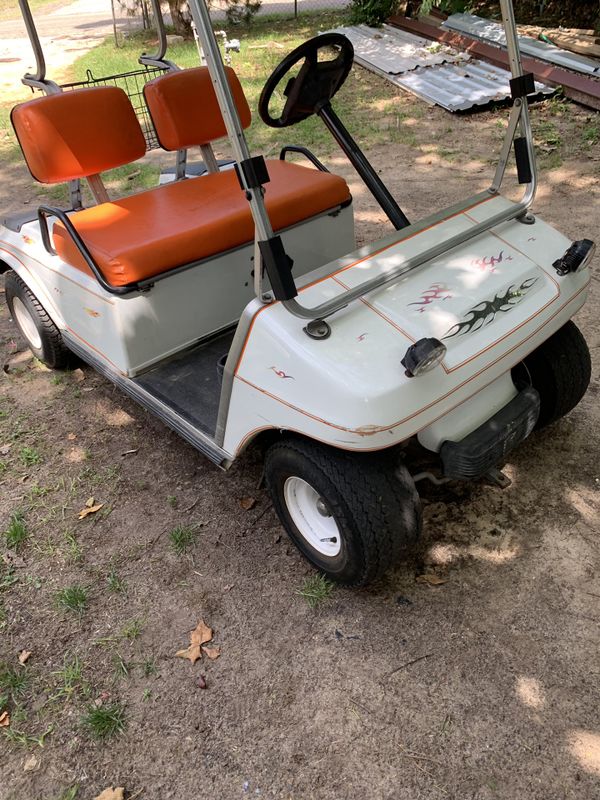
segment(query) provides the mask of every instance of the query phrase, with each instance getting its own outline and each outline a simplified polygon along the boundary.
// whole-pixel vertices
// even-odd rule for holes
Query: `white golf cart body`
[[[299,113],[300,119],[316,112],[332,132],[396,229],[389,237],[356,251],[350,193],[309,206],[303,193],[295,203],[305,211],[274,232],[267,206],[274,207],[273,175],[297,168],[314,185],[318,173],[304,167],[283,167],[249,156],[233,79],[225,70],[203,0],[191,0],[191,9],[208,65],[200,78],[212,88],[219,125],[224,124],[234,151],[240,187],[231,181],[231,202],[242,197],[253,215],[254,240],[178,263],[135,283],[112,285],[91,255],[78,223],[87,213],[103,231],[101,219],[129,218],[128,205],[112,204],[96,174],[85,173],[101,213],[40,207],[38,220],[13,221],[0,229],[0,269],[13,270],[59,331],[65,345],[159,417],[220,466],[227,468],[249,443],[266,432],[292,434],[290,453],[276,452],[267,482],[279,515],[293,539],[314,564],[336,578],[360,586],[398,556],[401,537],[412,542],[420,529],[418,497],[406,466],[403,480],[393,484],[379,462],[345,461],[339,451],[386,451],[416,438],[426,450],[440,455],[443,479],[497,476],[494,466],[536,426],[541,398],[532,383],[517,378],[518,366],[565,326],[586,300],[593,245],[589,240],[574,243],[531,213],[537,181],[527,96],[534,81],[522,73],[511,2],[501,0],[512,70],[514,103],[494,180],[487,191],[411,225],[326,101]],[[302,45],[297,53],[309,52],[299,75],[286,88],[287,103],[280,121],[271,119],[266,97],[297,56],[294,50],[268,79],[259,106],[263,120],[275,125],[302,108],[303,74],[324,76],[333,96],[350,71],[352,47],[340,34],[326,34]],[[330,498],[334,471],[342,482],[346,470],[365,482],[365,504],[339,524],[333,506],[344,516],[351,500]],[[61,89],[45,80],[45,66],[26,0],[20,2],[38,61],[38,74],[24,79],[50,96]],[[173,186],[203,192],[209,181],[226,181],[206,140],[198,140],[212,178],[195,178]],[[499,194],[514,141],[522,199],[516,203]],[[37,158],[38,143],[22,146],[35,127],[32,103],[20,107],[15,125],[24,153]],[[35,325],[18,296],[12,314],[35,350]],[[581,389],[564,414],[579,401],[589,381],[589,352],[581,344]],[[330,446],[317,452],[330,467],[315,476],[306,443]],[[158,54],[144,60],[172,74],[177,69],[164,59],[164,29]],[[78,248],[77,259],[58,255],[57,232]],[[316,55],[324,43],[337,46],[338,55],[323,68]],[[177,179],[186,174],[180,139],[166,149],[177,151]],[[166,186],[148,191],[146,199],[169,197]],[[321,174],[319,181],[345,186],[341,179]],[[210,211],[211,199],[205,195],[196,212]],[[303,151],[321,172],[327,172],[313,155]],[[306,471],[295,473],[288,463],[294,460]],[[377,481],[388,486],[382,502]],[[134,135],[144,138],[134,117]],[[104,266],[119,262],[109,254]]]

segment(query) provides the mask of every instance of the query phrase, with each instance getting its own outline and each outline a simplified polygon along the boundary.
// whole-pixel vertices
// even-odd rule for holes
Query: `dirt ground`
[[[600,798],[600,541],[599,282],[595,274],[590,301],[578,317],[595,359],[592,386],[580,406],[567,418],[528,440],[510,460],[511,488],[452,484],[437,490],[421,484],[425,524],[420,551],[376,585],[363,591],[336,590],[313,610],[298,593],[311,570],[283,534],[260,482],[259,454],[249,451],[226,475],[88,368],[57,376],[26,360],[0,377],[0,443],[4,467],[0,479],[0,532],[20,510],[30,536],[15,554],[1,545],[0,663],[26,682],[9,705],[13,735],[0,736],[1,800],[91,800],[107,786],[125,786],[125,798],[148,800],[265,797],[287,800],[572,800]],[[498,117],[490,112],[457,118],[398,93],[398,102],[417,139],[417,150],[403,144],[375,148],[369,155],[412,219],[480,190],[489,182],[490,160],[499,143]],[[600,217],[600,163],[597,144],[584,134],[600,120],[587,110],[554,103],[535,110],[538,131],[554,126],[561,144],[539,133],[543,168],[535,211],[573,238],[597,237]],[[360,241],[385,233],[384,218],[340,156],[327,161],[352,182]],[[94,739],[82,718],[91,705],[125,704],[125,730],[102,743]],[[174,657],[201,618],[213,627],[221,658],[192,663]],[[0,197],[1,210],[35,204],[36,195],[22,166],[4,165]],[[4,363],[23,347],[4,305],[0,312],[0,343]],[[56,606],[57,592],[75,584],[86,588],[88,605],[80,616]],[[169,533],[180,524],[196,528],[196,544],[183,556],[174,552]],[[91,497],[105,507],[80,522],[76,515]],[[81,674],[66,680],[65,664],[79,658]],[[443,579],[434,587],[414,580],[425,571]],[[243,511],[241,498],[254,497],[255,507]],[[17,662],[22,649],[32,652],[24,667]]]

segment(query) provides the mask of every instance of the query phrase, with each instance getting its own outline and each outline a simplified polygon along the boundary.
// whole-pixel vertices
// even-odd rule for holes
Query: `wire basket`
[[[156,149],[160,147],[143,95],[143,87],[149,81],[165,73],[166,69],[155,67],[145,67],[141,69],[100,78],[95,78],[90,69],[86,71],[86,80],[61,85],[62,90],[68,90],[98,85],[109,86],[115,86],[124,90],[131,102],[144,134],[148,150]]]

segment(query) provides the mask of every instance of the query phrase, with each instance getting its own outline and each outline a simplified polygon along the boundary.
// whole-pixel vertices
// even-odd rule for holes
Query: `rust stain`
[[[85,307],[84,306],[84,311],[90,316],[94,318],[96,318],[100,316],[100,312],[98,312],[92,309]]]

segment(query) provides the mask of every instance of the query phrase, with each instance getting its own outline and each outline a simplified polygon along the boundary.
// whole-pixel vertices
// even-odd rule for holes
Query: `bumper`
[[[444,476],[451,479],[466,480],[481,478],[506,458],[508,453],[524,440],[531,433],[539,417],[540,401],[538,392],[534,388],[530,387],[523,390],[508,404],[482,425],[459,442],[446,441],[442,446],[440,452]]]

